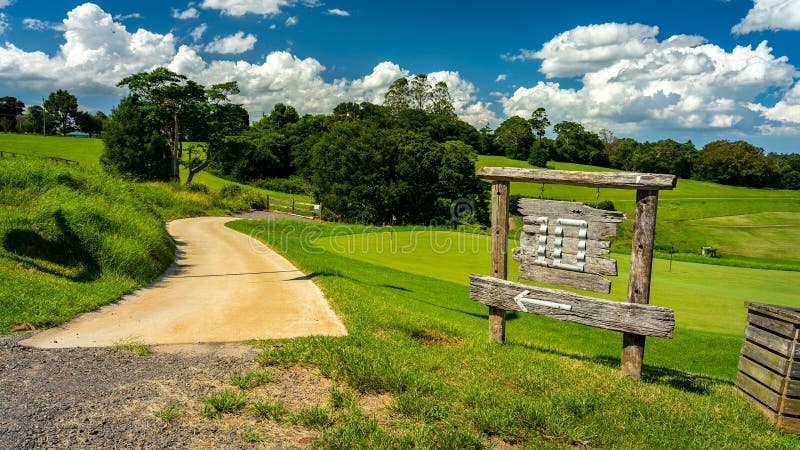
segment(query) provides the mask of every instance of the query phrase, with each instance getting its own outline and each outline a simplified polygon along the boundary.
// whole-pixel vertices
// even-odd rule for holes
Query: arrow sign
[[[571,311],[572,305],[558,303],[535,299],[526,298],[524,297],[530,293],[530,291],[524,291],[518,295],[514,297],[515,302],[520,308],[523,312],[529,312],[525,304],[526,303],[541,306]]]

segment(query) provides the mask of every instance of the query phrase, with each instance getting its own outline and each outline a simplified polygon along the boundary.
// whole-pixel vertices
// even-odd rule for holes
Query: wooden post
[[[509,216],[509,193],[510,183],[506,181],[492,181],[492,232],[491,274],[494,278],[507,279],[507,252],[508,244],[507,240]],[[505,341],[505,310],[489,306],[489,333],[492,340],[501,343]]]
[[[292,199],[291,208],[292,213],[294,214],[295,212],[295,201],[296,200]]]
[[[319,211],[319,219],[321,223],[323,220],[323,205],[321,201],[319,205],[320,206]]]
[[[649,304],[652,265],[658,200],[658,190],[637,190],[637,199],[634,223],[627,301],[631,303]],[[645,337],[640,335],[623,333],[622,370],[623,375],[638,379],[642,378],[641,374],[645,343]]]
[[[265,210],[268,211],[270,210],[270,197],[267,193],[266,198]]]

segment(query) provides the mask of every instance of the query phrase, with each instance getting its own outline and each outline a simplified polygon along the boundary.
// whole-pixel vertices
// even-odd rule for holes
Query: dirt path
[[[41,332],[24,341],[22,345],[40,348],[105,347],[126,339],[149,344],[215,343],[271,338],[287,338],[311,335],[346,335],[346,329],[333,312],[318,287],[284,258],[254,239],[225,227],[230,218],[207,217],[176,220],[168,224],[168,230],[178,244],[176,262],[161,279],[150,286],[96,311],[82,315],[62,326]]]

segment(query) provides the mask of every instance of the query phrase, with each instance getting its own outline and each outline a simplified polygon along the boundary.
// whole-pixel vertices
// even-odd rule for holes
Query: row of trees
[[[24,103],[16,98],[8,96],[0,98],[0,131],[7,132],[15,132],[51,134],[59,134],[63,135],[75,131],[85,132],[91,136],[98,134],[102,131],[104,124],[108,119],[104,113],[99,111],[94,114],[78,110],[78,99],[66,90],[59,90],[50,93],[47,99],[43,101],[43,105],[32,105],[26,108]]]
[[[631,138],[616,138],[612,132],[603,129],[598,133],[585,129],[580,123],[568,121],[558,123],[551,127],[556,136],[554,140],[545,136],[550,123],[544,108],[538,108],[528,120],[516,115],[506,120],[492,133],[487,129],[480,130],[482,145],[477,148],[484,154],[501,154],[513,159],[524,160],[535,166],[545,167],[549,160],[592,165],[630,171],[674,174],[683,178],[690,178],[740,186],[800,189],[800,155],[764,154],[764,150],[747,142],[721,140],[708,143],[699,151],[691,141],[682,143],[669,139],[652,142],[639,142]]]

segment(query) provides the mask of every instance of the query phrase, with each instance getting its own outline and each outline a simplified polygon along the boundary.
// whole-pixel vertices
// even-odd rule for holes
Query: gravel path
[[[227,383],[230,372],[256,369],[254,348],[243,344],[200,344],[155,346],[149,355],[137,356],[127,351],[110,347],[41,349],[19,345],[20,341],[31,338],[35,332],[0,335],[0,449],[146,449],[177,448],[181,449],[306,448],[319,435],[316,431],[259,418],[248,407],[236,415],[226,414],[219,418],[207,418],[200,414],[204,397],[223,389],[236,389]],[[296,367],[285,369],[270,368],[276,382],[246,392],[250,403],[258,398],[282,400],[292,411],[324,403],[329,395],[330,381],[307,369]],[[154,414],[170,405],[178,407],[174,420],[166,422]],[[257,442],[245,442],[241,434],[246,431],[264,438]],[[274,218],[259,214],[257,218]]]

